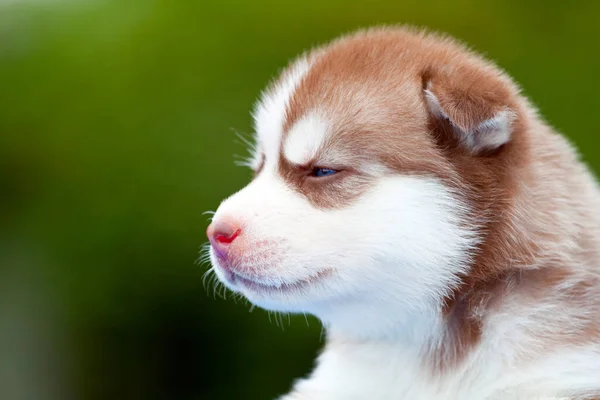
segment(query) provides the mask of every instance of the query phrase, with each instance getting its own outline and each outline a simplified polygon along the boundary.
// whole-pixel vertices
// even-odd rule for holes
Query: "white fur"
[[[311,112],[293,125],[288,134],[284,146],[284,154],[288,160],[295,164],[302,165],[312,160],[316,155],[318,150],[322,147],[328,136],[328,124],[316,112]]]
[[[374,341],[361,343],[334,338],[319,358],[317,368],[308,379],[297,382],[295,391],[281,400],[328,400],[332,399],[355,400],[373,399],[384,400],[408,399],[415,400],[447,400],[478,399],[495,400],[570,399],[583,393],[589,394],[597,385],[597,372],[600,367],[600,345],[583,347],[577,351],[572,349],[551,354],[529,365],[519,366],[508,356],[502,353],[503,348],[492,347],[493,340],[488,341],[471,356],[467,363],[441,378],[433,377],[421,368],[419,354],[414,348],[391,341]]]
[[[507,110],[504,110],[499,112],[493,117],[483,122],[468,136],[469,144],[475,152],[486,149],[495,149],[509,142],[511,138],[511,124],[515,118],[515,114]]]
[[[424,91],[425,95],[425,99],[429,108],[430,112],[432,112],[437,118],[441,118],[450,119],[448,115],[444,111],[441,106],[437,97],[431,90],[431,84],[428,82],[427,87]]]
[[[482,150],[493,150],[509,142],[511,138],[511,125],[515,118],[515,114],[507,109],[499,112],[493,117],[483,122],[473,130],[466,132],[457,126],[453,124],[454,129],[463,145],[476,153]],[[451,118],[445,113],[440,104],[438,99],[432,91],[429,84],[428,88],[424,90],[426,101],[431,112],[437,117],[446,119],[452,123]]]

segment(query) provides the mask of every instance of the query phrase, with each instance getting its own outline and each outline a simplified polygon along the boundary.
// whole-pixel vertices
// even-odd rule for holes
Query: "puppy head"
[[[334,320],[336,313],[382,310],[381,306],[414,311],[437,306],[471,269],[482,239],[483,223],[477,218],[488,192],[503,193],[507,166],[506,155],[514,133],[516,91],[508,79],[485,62],[449,40],[401,29],[385,29],[359,33],[342,39],[299,58],[265,91],[255,110],[255,146],[251,163],[256,176],[247,186],[221,203],[207,232],[212,244],[211,259],[218,277],[231,290],[241,293],[255,304],[273,310],[314,313],[326,320]]]

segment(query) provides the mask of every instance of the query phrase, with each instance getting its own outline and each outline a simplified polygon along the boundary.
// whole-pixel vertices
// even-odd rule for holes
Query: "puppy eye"
[[[339,171],[330,168],[326,168],[316,167],[311,170],[310,176],[315,177],[323,177],[333,175],[339,172]]]

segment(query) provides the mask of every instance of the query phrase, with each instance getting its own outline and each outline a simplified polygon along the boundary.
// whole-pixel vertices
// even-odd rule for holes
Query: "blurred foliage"
[[[270,399],[286,391],[293,379],[308,372],[321,342],[321,329],[316,319],[293,316],[278,324],[263,311],[248,312],[248,305],[213,298],[212,288],[203,288],[202,277],[206,269],[195,264],[207,223],[204,211],[216,208],[220,200],[243,186],[250,174],[233,165],[233,155],[246,152],[232,130],[251,133],[250,108],[263,86],[294,54],[355,28],[381,23],[411,23],[449,32],[496,61],[518,81],[551,123],[570,137],[597,171],[600,167],[599,125],[600,59],[600,1],[457,0],[453,1],[282,1],[88,0],[0,0],[0,393],[0,395],[1,399]]]

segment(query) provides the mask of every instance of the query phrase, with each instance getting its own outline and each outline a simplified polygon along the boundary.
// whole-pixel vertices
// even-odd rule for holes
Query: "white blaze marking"
[[[278,82],[272,90],[264,92],[253,113],[255,125],[256,139],[266,156],[267,160],[277,160],[287,106],[296,88],[306,74],[310,70],[312,63],[306,58],[300,58],[285,74],[282,80]]]
[[[285,157],[291,162],[295,164],[304,164],[312,160],[319,149],[324,143],[328,135],[328,125],[324,120],[314,113],[311,113],[295,123],[290,130],[286,139],[284,150]]]

